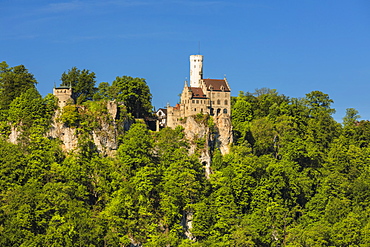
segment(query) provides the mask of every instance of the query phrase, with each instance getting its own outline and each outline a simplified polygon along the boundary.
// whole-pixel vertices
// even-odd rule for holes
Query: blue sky
[[[338,112],[333,116],[340,122],[347,108],[356,108],[363,119],[370,119],[370,11],[370,1],[366,0],[305,0],[219,0],[107,0],[103,1],[89,0],[64,1],[28,0],[2,0],[0,20],[0,60],[5,61],[11,66],[23,64],[34,74],[39,83],[37,87],[42,95],[52,92],[54,83],[60,84],[61,74],[74,66],[96,72],[97,84],[104,81],[111,83],[116,77],[125,75],[145,78],[153,95],[153,105],[157,108],[165,106],[168,101],[173,106],[177,101],[185,80],[189,75],[189,56],[200,52],[204,57],[204,77],[217,79],[226,76],[232,89],[232,95],[237,96],[240,90],[252,92],[257,88],[269,87],[291,97],[304,97],[306,93],[317,90],[327,93],[335,102],[333,106]]]

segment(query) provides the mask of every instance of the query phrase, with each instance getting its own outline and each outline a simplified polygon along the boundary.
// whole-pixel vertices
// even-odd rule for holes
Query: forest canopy
[[[78,150],[67,152],[63,151],[60,140],[46,137],[45,133],[50,129],[57,106],[54,95],[41,96],[35,86],[37,82],[33,75],[22,65],[11,68],[3,61],[0,71],[0,246],[131,246],[256,246],[367,246],[370,241],[370,121],[361,120],[357,110],[349,107],[341,125],[333,119],[333,100],[325,93],[318,91],[309,92],[303,98],[293,98],[280,94],[277,90],[264,88],[251,92],[242,92],[232,99],[232,120],[234,140],[229,154],[222,155],[215,145],[211,148],[212,174],[207,179],[203,165],[199,160],[199,149],[189,156],[190,141],[186,139],[182,126],[175,129],[164,128],[157,132],[150,131],[145,123],[137,121],[128,129],[118,132],[119,144],[115,155],[107,156],[98,152],[89,134],[99,121],[112,121],[106,115],[105,102],[113,100],[123,102],[125,114],[135,117],[145,117],[151,114],[151,93],[144,79],[126,76],[118,77],[110,84],[104,81],[95,87],[95,74],[87,70],[72,69],[62,75],[64,85],[76,87],[80,101],[67,105],[59,120],[79,135]],[[14,129],[23,133],[16,144],[10,143],[8,137]],[[184,221],[191,222],[191,228]],[[13,91],[14,87],[23,89]]]

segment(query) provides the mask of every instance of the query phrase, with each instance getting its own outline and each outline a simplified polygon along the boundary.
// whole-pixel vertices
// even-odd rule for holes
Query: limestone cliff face
[[[60,115],[60,111],[58,110],[54,115],[51,127],[49,131],[46,135],[48,136],[46,137],[56,138],[60,139],[62,142],[62,149],[65,151],[69,151],[77,148],[78,140],[76,130],[75,128],[71,128],[60,122],[58,119]]]
[[[118,105],[114,102],[107,102],[105,113],[106,114],[97,112],[97,114],[90,116],[91,120],[95,123],[87,123],[93,126],[88,134],[96,147],[98,151],[104,155],[108,155],[110,156],[114,155],[118,147],[118,130],[116,120],[118,116]],[[65,124],[60,121],[60,117],[61,111],[58,110],[54,116],[52,126],[50,130],[47,134],[48,137],[61,139],[62,143],[62,147],[64,151],[76,150],[78,146],[79,138],[79,134],[76,127],[69,127]],[[82,107],[79,110],[79,114],[86,115],[92,114],[86,107]]]
[[[232,126],[230,116],[225,114],[218,115],[220,116],[215,117],[215,123],[217,130],[217,135],[215,139],[216,139],[217,145],[219,148],[221,152],[221,154],[228,154],[230,151],[230,145],[233,141]]]
[[[209,126],[201,121],[197,121],[192,117],[187,117],[185,121],[181,123],[181,126],[184,127],[184,131],[186,139],[190,141],[191,145],[190,144],[189,154],[194,154],[197,150],[201,153],[199,158],[205,169],[205,174],[208,179],[211,172],[211,154],[215,148],[219,148],[220,152],[224,155],[229,153],[230,149],[230,145],[233,140],[231,120],[229,114],[221,114],[213,119],[215,125],[212,132],[209,127]],[[204,141],[204,147],[199,147],[199,140]]]
[[[9,136],[8,139],[9,142],[15,144],[18,142],[18,138],[19,138],[21,133],[17,128],[16,126],[11,126],[11,131]]]
[[[112,125],[107,124],[109,123],[103,123],[100,128],[93,130],[92,133],[93,141],[97,148],[99,152],[103,153],[103,154],[111,156],[114,155],[118,147],[118,143],[117,138],[118,135],[117,130],[115,123]]]

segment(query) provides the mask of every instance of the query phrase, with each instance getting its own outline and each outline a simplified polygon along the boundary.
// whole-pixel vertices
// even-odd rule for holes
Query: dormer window
[[[222,84],[220,88],[223,92],[224,90],[224,86]]]

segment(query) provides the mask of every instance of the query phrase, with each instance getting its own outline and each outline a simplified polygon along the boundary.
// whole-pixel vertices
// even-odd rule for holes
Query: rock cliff
[[[62,143],[62,147],[64,151],[77,150],[79,142],[79,137],[82,132],[90,137],[96,148],[101,154],[110,156],[115,154],[118,147],[118,131],[117,122],[119,109],[117,103],[110,101],[103,106],[98,106],[98,110],[92,111],[95,106],[89,107],[79,107],[78,112],[80,116],[85,116],[88,127],[82,130],[82,128],[71,127],[59,120],[62,113],[59,109],[53,118],[52,126],[50,130],[47,134],[48,137],[61,139]]]
[[[205,119],[198,120],[196,116],[192,117],[188,117],[180,124],[184,129],[186,139],[190,141],[191,145],[188,153],[193,154],[198,150],[200,156],[199,158],[205,169],[205,174],[208,179],[211,172],[212,153],[217,147],[223,155],[228,154],[230,150],[230,146],[233,140],[231,120],[229,114],[221,114],[216,117],[211,117],[212,119],[211,123],[208,121],[204,121]]]

